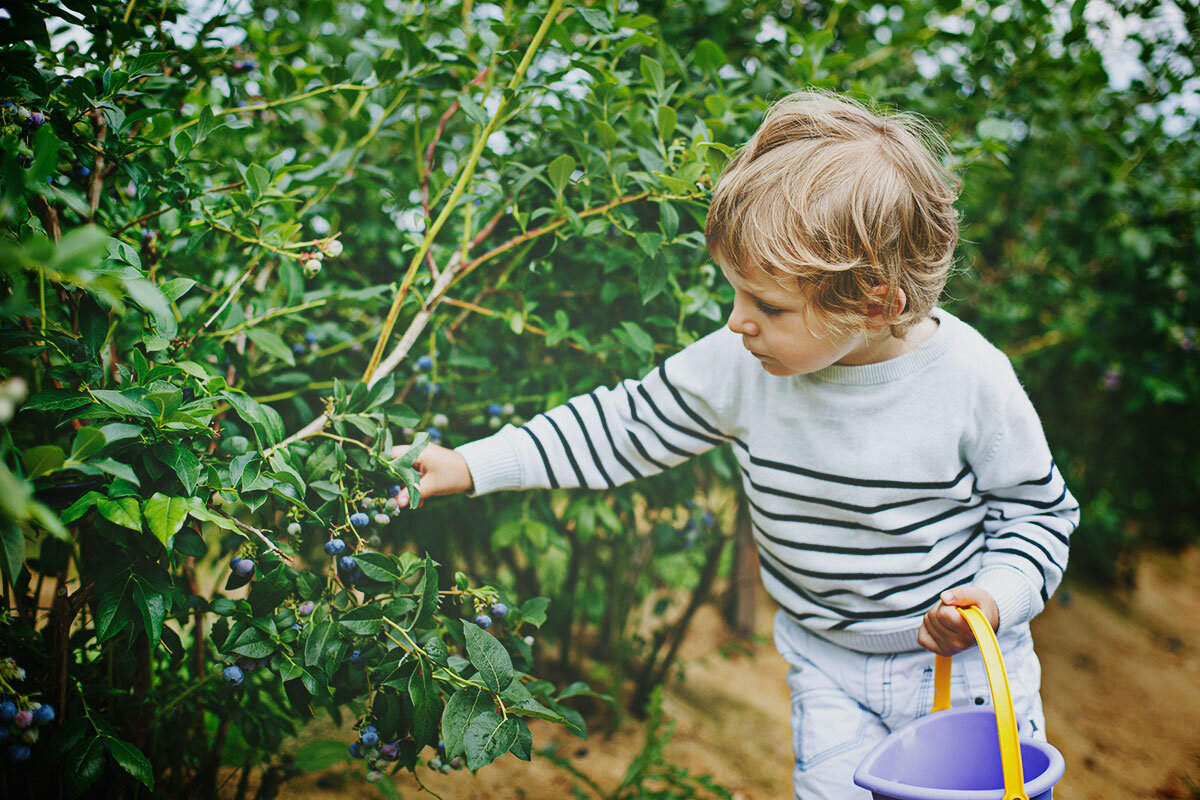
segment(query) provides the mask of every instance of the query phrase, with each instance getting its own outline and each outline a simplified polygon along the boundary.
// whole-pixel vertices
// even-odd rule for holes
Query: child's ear
[[[897,287],[892,301],[894,305],[894,313],[890,315],[883,313],[889,290],[888,286],[881,285],[873,287],[871,293],[878,302],[868,303],[868,318],[872,327],[882,328],[891,325],[890,321],[903,312],[906,307],[906,296],[902,288]]]

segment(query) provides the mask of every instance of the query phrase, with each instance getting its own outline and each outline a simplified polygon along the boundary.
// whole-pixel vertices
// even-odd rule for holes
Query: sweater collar
[[[869,385],[886,383],[906,377],[922,369],[940,358],[949,348],[956,336],[959,320],[941,308],[935,307],[930,314],[940,323],[932,336],[912,351],[888,360],[864,365],[842,365],[834,364],[803,377],[830,383],[852,385]]]

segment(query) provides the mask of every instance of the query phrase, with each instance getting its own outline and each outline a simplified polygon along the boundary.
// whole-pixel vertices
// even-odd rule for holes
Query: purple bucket
[[[989,706],[947,709],[920,718],[891,734],[872,750],[860,764],[854,776],[857,785],[872,792],[874,800],[1002,800],[1004,781],[995,715]],[[1021,736],[1019,740],[1026,792],[1031,800],[1050,800],[1053,788],[1065,772],[1065,760],[1056,748],[1039,740]]]

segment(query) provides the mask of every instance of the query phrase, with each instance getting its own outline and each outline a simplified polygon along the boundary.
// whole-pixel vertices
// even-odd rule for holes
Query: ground
[[[1065,754],[1067,773],[1055,790],[1055,800],[1112,800],[1116,798],[1200,799],[1194,784],[1200,784],[1200,550],[1181,555],[1148,555],[1138,569],[1137,590],[1124,596],[1075,587],[1059,593],[1033,626],[1043,666],[1043,692],[1050,741]],[[683,679],[671,680],[663,706],[677,727],[667,752],[669,760],[696,773],[708,773],[742,800],[790,799],[791,751],[785,666],[770,643],[771,601],[763,594],[757,616],[760,636],[741,649],[712,608],[698,615],[682,649]],[[488,800],[545,800],[571,797],[572,778],[544,758],[527,765],[509,756],[473,776],[464,771],[444,776],[425,769],[420,772],[428,787],[446,800],[481,798]],[[536,747],[559,741],[577,768],[606,790],[614,787],[643,742],[639,725],[628,721],[611,736],[596,734],[585,743],[541,722],[533,726]],[[362,781],[362,763],[301,775],[285,784],[279,797],[319,800],[381,796]],[[402,773],[395,784],[405,798],[422,797],[412,777]]]

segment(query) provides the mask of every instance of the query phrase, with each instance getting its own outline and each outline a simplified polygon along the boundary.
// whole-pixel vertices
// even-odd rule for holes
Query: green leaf
[[[353,609],[340,617],[338,623],[355,634],[363,636],[371,636],[377,634],[382,626],[382,612],[378,605],[365,605]]]
[[[641,73],[647,82],[653,85],[656,94],[661,97],[664,92],[664,74],[662,65],[654,59],[644,54],[640,58],[640,69]]]
[[[561,724],[568,724],[566,719],[542,705],[535,699],[531,697],[506,706],[509,714],[543,720]]]
[[[324,664],[331,664],[331,657],[341,643],[336,625],[329,621],[323,621],[313,624],[308,632],[304,647],[304,662],[306,666],[312,666]]]
[[[404,577],[403,572],[394,557],[377,552],[359,553],[354,556],[356,562],[366,576],[371,579],[387,583],[398,581]]]
[[[412,735],[418,746],[437,744],[438,721],[442,714],[442,703],[432,676],[433,665],[424,659],[419,658],[409,684],[409,695],[413,705],[413,722]]]
[[[21,529],[14,521],[7,519],[0,519],[0,544],[3,548],[0,552],[0,567],[2,567],[3,576],[9,585],[15,584],[24,562],[26,545],[24,534]]]
[[[278,413],[268,406],[260,404],[245,394],[233,390],[222,392],[222,397],[228,401],[241,418],[251,426],[258,440],[260,450],[264,450],[282,440],[284,433],[283,422]]]
[[[170,538],[180,530],[189,513],[189,504],[186,498],[170,497],[156,492],[152,497],[145,501],[143,508],[143,515],[150,530],[165,546]]]
[[[127,481],[135,486],[140,486],[140,482],[137,475],[129,466],[116,461],[110,458],[103,459],[94,459],[88,463],[88,465],[105,473],[110,474]]]
[[[130,621],[129,614],[124,602],[127,583],[102,594],[97,608],[96,619],[96,640],[98,644],[107,640],[119,633]]]
[[[289,575],[289,570],[280,565],[260,575],[259,579],[254,582],[247,597],[254,615],[260,617],[264,616],[276,609],[291,592],[293,588]]]
[[[269,355],[290,365],[295,365],[295,360],[292,349],[287,346],[278,334],[263,328],[252,328],[246,331],[246,336],[261,349]]]
[[[674,109],[669,106],[663,105],[658,108],[656,115],[656,122],[660,136],[665,142],[669,142],[677,124],[677,115]]]
[[[535,597],[527,600],[521,605],[520,610],[521,617],[524,622],[539,628],[546,620],[546,611],[549,604],[549,598],[543,597]]]
[[[418,610],[413,625],[416,629],[426,627],[433,619],[438,606],[439,590],[435,562],[426,554],[424,566],[424,573],[418,588],[419,601]]]
[[[142,516],[137,497],[124,497],[115,500],[105,499],[98,500],[96,505],[102,516],[115,524],[125,527],[138,532],[142,531]]]
[[[71,751],[67,756],[64,766],[65,787],[72,797],[81,794],[97,780],[103,772],[106,761],[104,754],[105,749],[102,737],[89,738],[82,746]]]
[[[532,734],[524,720],[518,719],[518,734],[516,740],[510,750],[516,757],[527,762],[531,761],[532,751]]]
[[[134,581],[133,598],[135,604],[142,615],[145,629],[152,645],[156,645],[162,636],[164,622],[168,608],[167,597],[155,591],[152,587],[144,586],[141,581]]]
[[[35,395],[21,406],[22,410],[37,410],[41,411],[56,410],[70,410],[84,406],[92,402],[90,397],[73,390],[52,388],[44,390]]]
[[[124,415],[150,419],[154,417],[154,409],[139,398],[120,392],[108,390],[91,390],[91,395],[98,401],[110,408]]]
[[[516,719],[506,719],[491,711],[485,711],[474,718],[468,727],[464,739],[468,769],[475,770],[485,766],[506,753],[518,739],[518,725]]]
[[[581,5],[574,5],[573,7],[590,26],[603,33],[610,33],[613,29],[612,24],[608,17],[602,10],[589,8]]]
[[[576,163],[573,157],[567,154],[562,154],[553,160],[550,164],[547,171],[556,194],[560,199],[572,173],[575,169]]]
[[[61,513],[60,517],[61,521],[68,524],[81,518],[93,507],[101,500],[106,499],[105,495],[95,491],[89,491],[81,497],[69,507]]]
[[[492,711],[496,706],[491,696],[478,688],[464,687],[453,694],[443,710],[441,723],[442,738],[445,742],[446,755],[448,759],[465,754],[465,736],[470,724],[476,716],[486,711]]]
[[[234,641],[225,643],[223,650],[251,658],[261,658],[266,657],[273,653],[276,648],[265,633],[256,627],[248,626],[240,632]]]
[[[481,680],[486,687],[494,692],[501,692],[513,682],[513,670],[511,658],[501,643],[494,637],[473,623],[466,623],[463,627],[469,659],[479,672]]]
[[[26,450],[22,455],[22,462],[28,478],[35,478],[53,472],[60,468],[65,461],[63,450],[59,447],[51,445],[43,445]]]
[[[122,768],[152,791],[154,787],[153,769],[149,761],[138,748],[121,739],[109,737],[104,740],[106,747],[113,758]]]
[[[183,555],[199,558],[206,557],[208,549],[203,537],[195,531],[189,528],[181,530],[170,540],[169,545],[173,550]]]

